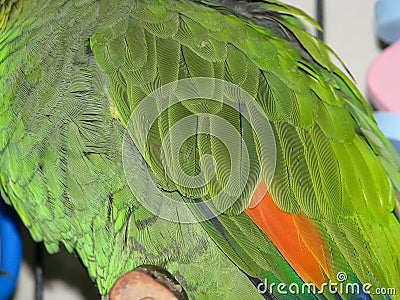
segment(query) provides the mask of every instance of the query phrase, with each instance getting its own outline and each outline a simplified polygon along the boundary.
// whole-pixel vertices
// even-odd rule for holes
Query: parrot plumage
[[[397,211],[400,187],[400,160],[393,148],[377,127],[367,103],[351,81],[331,59],[334,54],[327,45],[306,32],[298,17],[317,25],[300,10],[279,1],[243,2],[224,0],[123,0],[119,1],[89,0],[0,0],[0,178],[3,198],[14,207],[36,241],[43,241],[49,253],[57,252],[61,244],[78,255],[104,297],[118,277],[142,264],[153,264],[167,269],[183,287],[191,299],[261,299],[265,297],[280,299],[355,298],[359,297],[339,289],[335,295],[322,287],[326,283],[371,284],[373,288],[394,288],[400,291],[400,226]],[[300,285],[313,282],[322,292],[290,293],[289,284]],[[279,291],[271,287],[263,296],[258,289],[262,282],[287,285]],[[167,200],[188,209],[175,210],[165,204]],[[386,295],[370,295],[378,300]]]

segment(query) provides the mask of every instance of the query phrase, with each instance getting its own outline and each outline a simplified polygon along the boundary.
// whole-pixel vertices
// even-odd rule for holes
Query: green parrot
[[[314,21],[300,10],[276,0],[259,1],[203,0],[0,0],[0,179],[3,198],[15,208],[34,240],[43,242],[50,253],[57,252],[61,244],[79,257],[97,286],[101,296],[106,297],[119,277],[141,265],[150,265],[167,270],[183,288],[189,299],[400,299],[394,292],[400,292],[400,230],[399,217],[400,159],[388,141],[378,129],[368,105],[349,77],[333,62],[334,53],[329,47],[306,31],[301,19],[317,27]]]

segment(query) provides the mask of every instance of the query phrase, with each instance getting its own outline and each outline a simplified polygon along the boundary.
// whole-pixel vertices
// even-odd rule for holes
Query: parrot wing
[[[396,245],[399,238],[399,225],[394,212],[399,180],[399,159],[393,148],[378,129],[367,104],[350,80],[332,62],[330,56],[334,54],[327,46],[304,31],[290,14],[303,16],[301,12],[279,2],[272,1],[246,4],[260,14],[255,17],[261,25],[272,22],[276,25],[266,28],[246,19],[239,4],[224,6],[230,1],[204,1],[206,8],[192,2],[165,2],[160,12],[158,3],[141,3],[124,22],[125,35],[115,26],[97,31],[91,38],[92,49],[98,62],[108,75],[110,92],[121,118],[149,166],[165,190],[177,190],[187,197],[209,199],[216,208],[226,212],[232,220],[247,207],[255,189],[268,189],[272,203],[266,198],[256,207],[246,210],[246,214],[265,232],[304,280],[317,283],[320,288],[326,277],[334,281],[340,272],[346,272],[349,282],[368,282],[378,287],[396,287],[399,276],[398,268],[399,254]],[[131,113],[148,109],[140,104],[142,99],[157,89],[174,80],[199,77],[226,80],[240,87],[253,96],[264,114],[260,116],[249,107],[250,121],[241,116],[241,102],[237,101],[237,109],[226,102],[208,98],[218,99],[222,94],[218,85],[194,83],[192,89],[208,90],[208,95],[198,94],[198,99],[176,101],[177,95],[170,95],[165,99],[157,95],[159,102],[151,106],[158,114],[157,122],[144,126],[141,118]],[[230,184],[227,174],[237,166],[237,173],[242,174],[244,150],[248,151],[248,175],[245,179],[245,188],[234,195],[214,197]],[[257,132],[257,124],[261,124],[263,116],[268,119],[276,144],[276,165],[272,173],[268,154]],[[298,249],[305,247],[318,263],[310,268],[298,252],[290,250],[290,244],[297,244],[293,240],[286,244],[284,240],[289,231],[299,238]],[[206,184],[205,188],[188,188],[191,183],[179,177],[181,171],[195,176],[203,167]],[[230,126],[241,133],[233,153],[221,141]],[[143,32],[139,45],[148,45],[140,51],[129,46],[130,31]],[[229,123],[226,127],[215,119],[199,116],[186,123],[179,122],[193,115],[203,113],[215,115]],[[275,221],[278,228],[293,225],[280,235],[271,226]],[[200,156],[213,155],[214,163],[201,162]],[[286,222],[281,222],[280,212],[292,214]],[[225,203],[234,196],[238,196],[236,203]],[[264,188],[259,180],[260,175],[267,184]],[[274,209],[273,204],[277,209],[275,215],[267,213]],[[172,147],[183,144],[183,150]],[[164,153],[180,153],[176,157]],[[236,188],[226,188],[228,194]],[[180,141],[186,133],[185,142]]]
[[[328,47],[303,31],[293,15],[303,16],[300,11],[276,1],[246,4],[245,10],[226,1],[159,1],[128,2],[38,1],[31,6],[15,5],[0,38],[0,70],[2,77],[0,156],[2,168],[0,177],[4,192],[36,240],[44,240],[48,251],[56,252],[60,240],[70,252],[75,250],[97,283],[101,294],[108,292],[116,278],[142,263],[163,265],[177,278],[191,296],[197,299],[221,298],[234,299],[244,294],[249,300],[262,297],[245,275],[276,283],[314,282],[319,286],[328,279],[335,280],[336,273],[347,272],[349,282],[365,282],[384,287],[397,287],[399,281],[399,224],[393,212],[399,185],[399,159],[377,128],[367,104],[351,82],[331,61]],[[142,99],[166,85],[178,80],[199,77],[217,79],[233,83],[255,99],[254,107],[236,96],[237,90],[213,80],[207,87],[201,80],[189,84],[197,99],[175,100],[181,96],[179,86],[171,86],[165,102],[155,100],[152,106],[140,106]],[[192,208],[190,212],[200,223],[181,223],[157,217],[165,210],[151,211],[142,203],[143,197],[161,204],[165,197]],[[275,146],[275,163],[271,169],[271,156],[260,132],[266,120]],[[130,116],[142,110],[157,116],[153,123]],[[191,179],[201,172],[206,185],[193,187]],[[224,134],[232,128],[241,134],[224,142]],[[149,192],[152,183],[163,192],[154,195]],[[174,126],[187,135],[171,133]],[[239,174],[239,178],[228,179],[230,173]],[[199,159],[212,155],[214,160]],[[280,293],[279,298],[293,298]],[[215,211],[225,213],[214,216]]]
[[[43,242],[50,253],[58,252],[60,241],[68,251],[76,253],[88,269],[88,273],[96,282],[101,295],[105,295],[119,276],[141,264],[154,264],[164,266],[180,281],[191,298],[202,299],[219,298],[234,299],[244,294],[249,299],[263,298],[247,276],[217,246],[200,223],[182,224],[162,219],[150,212],[136,199],[129,186],[124,171],[122,156],[125,129],[108,90],[109,82],[105,72],[100,68],[91,50],[89,39],[96,29],[117,25],[120,12],[133,10],[132,3],[128,3],[88,2],[39,1],[30,3],[10,1],[10,22],[1,28],[0,47],[1,96],[0,107],[0,157],[2,194],[15,208],[34,239]],[[279,284],[282,280],[301,283],[301,280],[273,245],[244,213],[234,225],[249,234],[231,246],[230,255],[238,259],[244,269],[252,269],[251,273]],[[142,174],[148,168],[141,157],[135,157],[144,162],[137,167],[137,174]],[[250,242],[250,234],[256,235],[261,239]],[[136,178],[143,183],[146,178]],[[183,197],[175,192],[175,198]]]

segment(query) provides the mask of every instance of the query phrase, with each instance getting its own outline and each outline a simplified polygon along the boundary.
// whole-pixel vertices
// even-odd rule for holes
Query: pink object
[[[369,69],[367,75],[367,81],[369,98],[376,108],[380,110],[400,113],[400,40],[387,48],[374,60]]]

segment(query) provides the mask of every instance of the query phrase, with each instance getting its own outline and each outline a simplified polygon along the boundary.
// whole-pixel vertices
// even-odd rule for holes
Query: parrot
[[[170,274],[184,291],[183,299],[400,299],[395,291],[400,291],[400,159],[393,147],[378,128],[369,105],[341,60],[329,46],[308,32],[306,23],[318,29],[319,25],[301,9],[277,0],[240,1],[222,0],[0,0],[0,170],[1,196],[14,208],[35,241],[43,241],[48,253],[54,253],[63,247],[77,256],[98,288],[99,296],[107,300],[114,284],[122,275],[137,269],[161,268]]]

